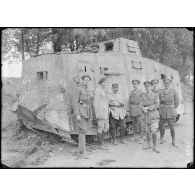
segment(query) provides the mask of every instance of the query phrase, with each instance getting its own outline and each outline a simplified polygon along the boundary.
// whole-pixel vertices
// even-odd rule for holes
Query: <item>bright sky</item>
[[[20,62],[17,63],[17,62],[10,64],[6,62],[4,64],[3,62],[2,71],[2,77],[21,77],[22,69],[22,63]]]

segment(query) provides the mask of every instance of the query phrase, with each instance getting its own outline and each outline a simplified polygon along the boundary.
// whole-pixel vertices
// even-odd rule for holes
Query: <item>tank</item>
[[[146,80],[158,79],[160,82],[160,88],[163,87],[163,79],[167,76],[173,79],[172,87],[178,92],[180,103],[177,109],[178,117],[185,112],[184,104],[181,89],[180,77],[177,71],[160,63],[147,58],[142,57],[138,42],[122,38],[112,39],[98,44],[98,49],[93,49],[82,52],[66,53],[55,53],[40,55],[24,61],[23,63],[21,83],[19,93],[17,113],[18,119],[22,120],[25,125],[29,128],[37,129],[58,134],[62,136],[71,135],[73,139],[78,133],[78,129],[73,112],[72,105],[72,100],[74,88],[78,85],[83,74],[88,74],[92,77],[89,87],[91,94],[93,95],[96,88],[98,80],[104,75],[108,78],[108,83],[107,90],[110,91],[113,82],[119,82],[119,92],[122,93],[125,100],[125,108],[128,113],[129,111],[129,101],[128,101],[130,92],[133,88],[131,82],[133,79],[137,79],[141,81],[140,87],[144,90],[143,82]],[[96,135],[97,131],[97,122],[94,115],[90,122],[90,126],[87,131],[86,135]],[[126,121],[128,128],[127,132],[131,132],[131,118],[127,118]],[[91,102],[91,106],[93,107],[93,102]]]

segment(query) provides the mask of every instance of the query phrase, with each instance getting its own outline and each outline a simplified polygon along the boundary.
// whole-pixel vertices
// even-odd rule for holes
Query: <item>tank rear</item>
[[[22,76],[22,80],[20,88],[19,97],[19,104],[23,106],[29,110],[33,112],[39,109],[39,111],[36,116],[41,120],[45,120],[49,121],[51,125],[65,131],[70,131],[71,127],[71,124],[69,119],[70,111],[68,104],[69,99],[66,98],[66,85],[63,66],[62,65],[61,56],[54,54],[50,54],[48,55],[43,55],[32,58],[23,62]],[[42,105],[47,105],[42,109],[40,109]]]

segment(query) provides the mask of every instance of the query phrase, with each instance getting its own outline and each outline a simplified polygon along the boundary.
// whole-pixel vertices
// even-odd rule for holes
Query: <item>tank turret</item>
[[[123,38],[116,38],[111,40],[99,43],[99,53],[103,53],[110,52],[119,53],[130,54],[134,56],[142,57],[142,55],[139,47],[138,42],[131,40]]]

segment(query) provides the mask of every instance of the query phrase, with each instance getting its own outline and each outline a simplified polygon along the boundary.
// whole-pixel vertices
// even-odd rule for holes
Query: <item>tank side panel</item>
[[[48,83],[50,79],[50,73],[52,69],[52,67],[55,62],[55,57],[56,56],[52,55],[51,56],[47,55],[48,56],[42,56],[34,58],[29,59],[29,60],[23,62],[22,81],[21,80],[20,92],[19,103],[31,110],[34,110],[46,101],[47,97],[47,91]],[[37,72],[41,72],[43,71],[47,71],[48,73],[48,80],[37,80]]]

